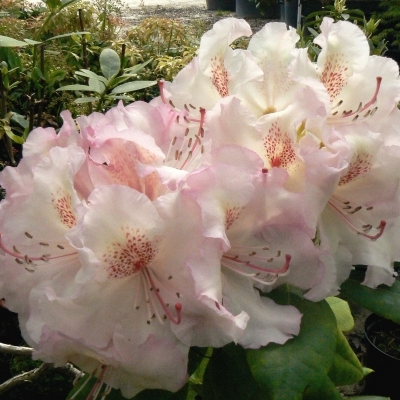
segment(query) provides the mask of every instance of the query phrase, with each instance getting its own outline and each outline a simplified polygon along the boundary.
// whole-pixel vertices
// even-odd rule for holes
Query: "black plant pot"
[[[236,0],[206,0],[207,10],[211,10],[230,11],[235,11]]]
[[[298,12],[299,12],[298,0],[288,0],[284,1],[284,7],[285,17],[284,22],[288,25],[297,29]]]
[[[391,400],[400,400],[399,378],[400,370],[400,359],[389,354],[380,348],[380,337],[387,334],[395,329],[399,329],[400,325],[371,313],[365,322],[365,334],[367,349],[367,355],[366,366],[375,371],[366,377],[366,385],[364,394],[390,397]],[[400,342],[400,335],[397,340]]]
[[[261,18],[262,16],[260,12],[257,8],[256,3],[250,0],[236,0],[236,16],[240,18]]]
[[[236,16],[240,18],[258,18],[272,20],[280,20],[280,5],[278,1],[272,3],[262,8],[262,12],[257,8],[254,0],[236,0]]]

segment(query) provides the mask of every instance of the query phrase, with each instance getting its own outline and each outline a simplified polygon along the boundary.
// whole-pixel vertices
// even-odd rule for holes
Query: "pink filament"
[[[284,273],[288,270],[290,265],[291,257],[290,255],[285,255],[285,262],[284,266],[280,269],[278,269],[266,268],[255,265],[247,261],[240,260],[237,258],[231,257],[224,255],[223,254],[223,258],[229,259],[229,260],[237,263],[242,264],[248,267],[262,272],[267,273],[279,274]]]
[[[334,205],[330,202],[328,204],[335,210],[337,211],[342,218],[352,229],[356,231],[356,233],[361,235],[371,240],[375,240],[382,236],[383,233],[386,226],[386,221],[382,220],[380,221],[380,225],[375,229],[379,229],[379,232],[375,235],[370,235],[362,231],[353,224],[350,219],[345,216],[341,211],[341,210]]]
[[[25,255],[20,254],[13,251],[7,248],[3,243],[1,239],[2,235],[0,232],[0,248],[8,254],[12,256],[13,257],[23,260],[26,258]],[[70,253],[57,256],[49,257],[42,256],[40,257],[29,257],[27,258],[31,261],[44,261],[45,258],[47,260],[60,258],[64,257],[77,254],[77,252],[72,252],[74,253]]]
[[[356,114],[358,114],[364,111],[370,107],[370,106],[376,102],[378,93],[379,93],[380,87],[382,81],[382,77],[376,77],[376,87],[374,95],[372,97],[369,102],[366,103],[361,109],[354,112],[345,113],[343,116],[343,117],[347,117],[352,116]]]
[[[167,307],[164,301],[160,295],[158,289],[155,284],[147,268],[143,268],[145,269],[141,270],[145,273],[149,281],[152,288],[153,292],[156,296],[167,317],[171,320],[170,321],[176,325],[179,325],[181,322],[181,316],[182,304],[180,303],[176,303],[175,305],[175,309],[177,313],[177,317],[175,318],[171,313]]]

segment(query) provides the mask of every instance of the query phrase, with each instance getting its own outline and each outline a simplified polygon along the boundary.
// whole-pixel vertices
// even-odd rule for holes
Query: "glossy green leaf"
[[[298,336],[286,342],[283,346],[272,343],[267,346],[257,350],[247,350],[247,357],[250,368],[256,381],[271,400],[320,399],[335,399],[340,397],[328,375],[334,361],[336,352],[338,331],[336,319],[331,309],[326,301],[316,302],[307,301],[291,292],[287,285],[283,285],[268,295],[279,304],[292,304],[303,314],[300,332]]]
[[[133,82],[129,82],[124,84],[122,84],[113,89],[112,92],[114,94],[118,94],[130,92],[140,90],[154,85],[158,82],[156,81],[137,81]]]
[[[375,289],[368,288],[360,283],[364,280],[364,271],[356,270],[351,273],[350,278],[343,283],[341,287],[341,293],[361,306],[370,310],[376,314],[400,324],[400,282],[396,280],[392,287],[381,285]]]
[[[14,134],[11,129],[5,129],[5,132],[7,136],[11,138],[15,143],[22,144],[25,142],[25,139],[22,137]]]
[[[337,342],[336,353],[328,375],[332,382],[337,386],[342,386],[356,383],[363,379],[364,375],[363,367],[362,366],[356,355],[351,348],[347,340],[339,328],[337,334]]]
[[[203,379],[206,368],[211,357],[213,352],[213,348],[206,348],[192,347],[189,352],[188,372],[190,376],[189,381],[189,387],[187,400],[195,400],[195,397],[199,395],[199,396],[203,397]]]
[[[17,113],[13,113],[11,117],[11,120],[17,123],[22,127],[25,128],[27,128],[29,124],[27,120],[26,120],[24,116]]]
[[[119,71],[121,66],[120,61],[120,59],[118,55],[114,50],[107,48],[101,52],[100,57],[100,64],[101,70],[105,78],[109,79],[113,76],[117,75]]]
[[[0,35],[0,47],[23,47],[28,45],[28,43],[21,41],[5,36]]]
[[[337,297],[327,297],[326,300],[330,306],[336,318],[339,329],[343,332],[346,332],[352,330],[354,326],[354,320],[348,303],[344,300]]]
[[[209,400],[225,400],[229,399],[242,400],[259,400],[267,398],[254,379],[247,363],[245,350],[241,346],[230,344],[222,348],[215,349],[209,361],[204,374],[203,385],[203,398]]]

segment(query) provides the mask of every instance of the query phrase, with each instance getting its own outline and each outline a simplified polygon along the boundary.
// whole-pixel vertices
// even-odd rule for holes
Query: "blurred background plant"
[[[324,17],[332,18],[335,22],[340,21],[349,21],[359,26],[366,36],[370,46],[370,55],[376,55],[383,56],[387,50],[387,41],[385,37],[378,34],[378,27],[381,23],[381,19],[376,19],[376,17],[372,17],[367,20],[365,13],[359,9],[347,9],[346,0],[334,0],[333,4],[328,4],[304,17],[301,29],[299,29],[300,39],[297,46],[309,49],[309,56],[314,62],[318,56],[320,50],[318,46],[313,43],[313,39],[320,33],[320,26]],[[392,0],[398,2],[400,0]],[[386,1],[392,1],[390,0],[383,0]]]
[[[399,64],[400,60],[400,0],[382,0],[379,4],[379,8],[375,11],[374,16],[376,19],[380,19],[381,22],[377,30],[376,36],[378,40],[383,40],[387,43],[388,51],[387,56],[395,59]]]

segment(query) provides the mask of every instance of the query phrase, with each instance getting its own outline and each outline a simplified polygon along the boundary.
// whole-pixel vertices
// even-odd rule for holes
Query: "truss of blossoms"
[[[306,49],[295,48],[300,36],[282,23],[269,23],[251,38],[246,51],[229,47],[236,38],[253,34],[245,21],[230,18],[218,22],[202,38],[197,57],[179,73],[173,82],[160,82],[160,96],[149,103],[137,102],[73,120],[68,110],[62,113],[64,124],[60,130],[37,128],[31,132],[23,148],[23,158],[17,168],[7,167],[0,175],[0,183],[7,195],[0,205],[0,295],[6,308],[17,313],[23,337],[33,351],[33,358],[58,367],[70,363],[87,374],[69,398],[127,398],[194,399],[189,380],[201,379],[203,399],[341,399],[336,386],[357,382],[365,373],[337,324],[329,299],[338,294],[357,263],[368,266],[360,289],[393,286],[398,234],[400,165],[399,67],[392,59],[369,55],[368,41],[358,26],[325,18],[315,42],[321,49],[316,63],[309,60]]]

